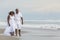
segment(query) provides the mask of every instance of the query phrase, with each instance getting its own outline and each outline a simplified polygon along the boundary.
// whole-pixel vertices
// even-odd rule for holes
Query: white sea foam
[[[27,23],[29,24],[24,24],[22,27],[34,28],[40,28],[49,29],[53,29],[60,28],[60,25],[58,24],[31,24]],[[60,20],[24,20],[27,21],[31,22],[29,21],[34,22],[40,22],[38,21],[47,22],[60,22]],[[0,26],[6,26],[7,23],[5,22],[0,22]]]
[[[6,25],[8,23],[4,22],[0,22],[0,25]]]
[[[24,24],[23,27],[34,28],[38,28],[49,29],[55,29],[60,28],[60,25],[54,24],[44,24],[36,25]]]

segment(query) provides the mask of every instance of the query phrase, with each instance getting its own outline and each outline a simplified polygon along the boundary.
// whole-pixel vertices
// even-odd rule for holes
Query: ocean
[[[47,26],[47,29],[48,27],[50,28],[50,27],[54,27],[54,28],[56,27],[56,28],[59,28],[60,27],[60,13],[52,13],[52,12],[49,12],[49,13],[26,13],[26,12],[21,13],[23,14],[24,24],[25,27],[30,27],[30,28],[40,28],[43,27],[46,28],[45,26]],[[1,12],[2,14],[0,15],[0,26],[6,26],[6,19],[7,19],[8,11]],[[4,13],[4,12],[6,12]],[[4,15],[3,15],[4,14]],[[0,28],[1,28],[1,27]]]
[[[52,29],[60,28],[60,20],[24,20],[24,24],[23,27],[36,28],[42,28],[49,29],[54,28]],[[2,28],[6,27],[7,23],[6,21],[0,21],[0,28]]]

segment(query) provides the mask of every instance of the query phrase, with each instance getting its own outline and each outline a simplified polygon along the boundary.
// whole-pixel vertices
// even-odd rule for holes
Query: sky
[[[5,18],[6,20],[6,16],[7,16],[9,11],[11,10],[15,11],[16,8],[18,8],[23,14],[24,19],[27,20],[31,20],[29,19],[34,20],[48,19],[52,20],[54,20],[52,19],[57,20],[55,19],[60,20],[60,0],[0,0],[0,17],[1,15],[0,19],[4,19]]]

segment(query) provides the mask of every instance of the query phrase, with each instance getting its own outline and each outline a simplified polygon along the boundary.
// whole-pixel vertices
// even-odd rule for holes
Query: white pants
[[[15,29],[21,29],[21,22],[20,21],[16,21],[16,24]]]

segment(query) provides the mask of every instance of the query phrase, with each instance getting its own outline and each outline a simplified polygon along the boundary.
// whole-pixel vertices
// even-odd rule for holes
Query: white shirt
[[[15,19],[16,21],[20,21],[22,16],[22,13],[20,12],[17,14],[15,14]]]

